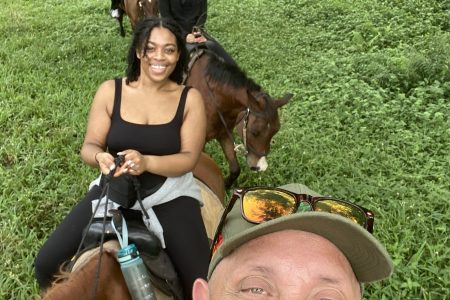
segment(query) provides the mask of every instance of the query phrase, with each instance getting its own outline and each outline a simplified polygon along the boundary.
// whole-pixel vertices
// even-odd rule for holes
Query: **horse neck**
[[[91,299],[93,291],[94,285],[97,279],[97,271],[99,259],[98,254],[78,271],[71,273],[61,282],[55,284],[47,290],[42,299],[43,300],[70,300]],[[99,276],[96,296],[95,300],[105,300],[109,299],[113,300],[126,299],[131,299],[121,272],[120,267],[113,255],[108,252],[104,252],[101,261],[101,267]]]
[[[139,12],[140,18],[152,16],[157,16],[159,12],[158,6],[158,2],[155,0],[150,0],[152,1],[146,0],[139,0],[138,2],[139,8],[140,14]]]

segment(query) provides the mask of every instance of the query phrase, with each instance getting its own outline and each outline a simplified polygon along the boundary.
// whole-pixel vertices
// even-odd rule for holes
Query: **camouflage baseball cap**
[[[319,235],[333,243],[345,256],[349,262],[359,282],[364,283],[380,280],[389,276],[393,271],[393,263],[387,251],[375,237],[362,227],[342,216],[326,212],[311,212],[297,213],[275,219],[259,224],[250,223],[243,219],[240,208],[240,201],[237,201],[227,216],[222,231],[222,241],[213,256],[209,266],[208,279],[219,262],[234,250],[249,241],[266,234],[286,230],[301,230]],[[289,184],[279,187],[297,193],[307,193],[316,196],[320,195],[302,184]]]

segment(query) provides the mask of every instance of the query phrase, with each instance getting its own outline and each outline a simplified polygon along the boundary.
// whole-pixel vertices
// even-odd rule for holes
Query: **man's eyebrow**
[[[256,271],[262,273],[269,274],[273,273],[273,270],[271,268],[263,267],[265,266],[261,266],[255,265],[257,266],[252,266],[249,268],[253,271]]]
[[[338,284],[342,281],[336,278],[332,278],[327,276],[320,275],[322,276],[319,276],[319,280],[326,283],[337,284]]]

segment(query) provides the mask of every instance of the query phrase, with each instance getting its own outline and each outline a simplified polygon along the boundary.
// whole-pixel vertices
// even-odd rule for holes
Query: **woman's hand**
[[[97,152],[95,155],[95,159],[99,165],[101,171],[104,175],[108,175],[109,174],[111,170],[115,168],[114,159],[114,158],[110,153],[106,152]]]
[[[207,39],[203,36],[202,35],[198,36],[196,36],[192,33],[189,33],[186,37],[186,42],[189,43],[201,43],[206,42]]]
[[[129,173],[131,175],[139,175],[146,171],[146,169],[144,157],[141,153],[135,150],[125,150],[118,153],[116,154],[121,155],[123,155],[125,159],[124,163],[120,168],[116,170],[115,176],[119,176],[123,174]]]

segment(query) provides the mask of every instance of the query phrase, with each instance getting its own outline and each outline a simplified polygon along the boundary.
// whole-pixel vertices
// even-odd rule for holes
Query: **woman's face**
[[[153,81],[160,82],[168,79],[168,78],[175,68],[179,58],[180,52],[177,46],[175,35],[172,32],[165,28],[155,27],[151,32],[145,52],[142,53],[141,66],[141,75],[146,75]]]

